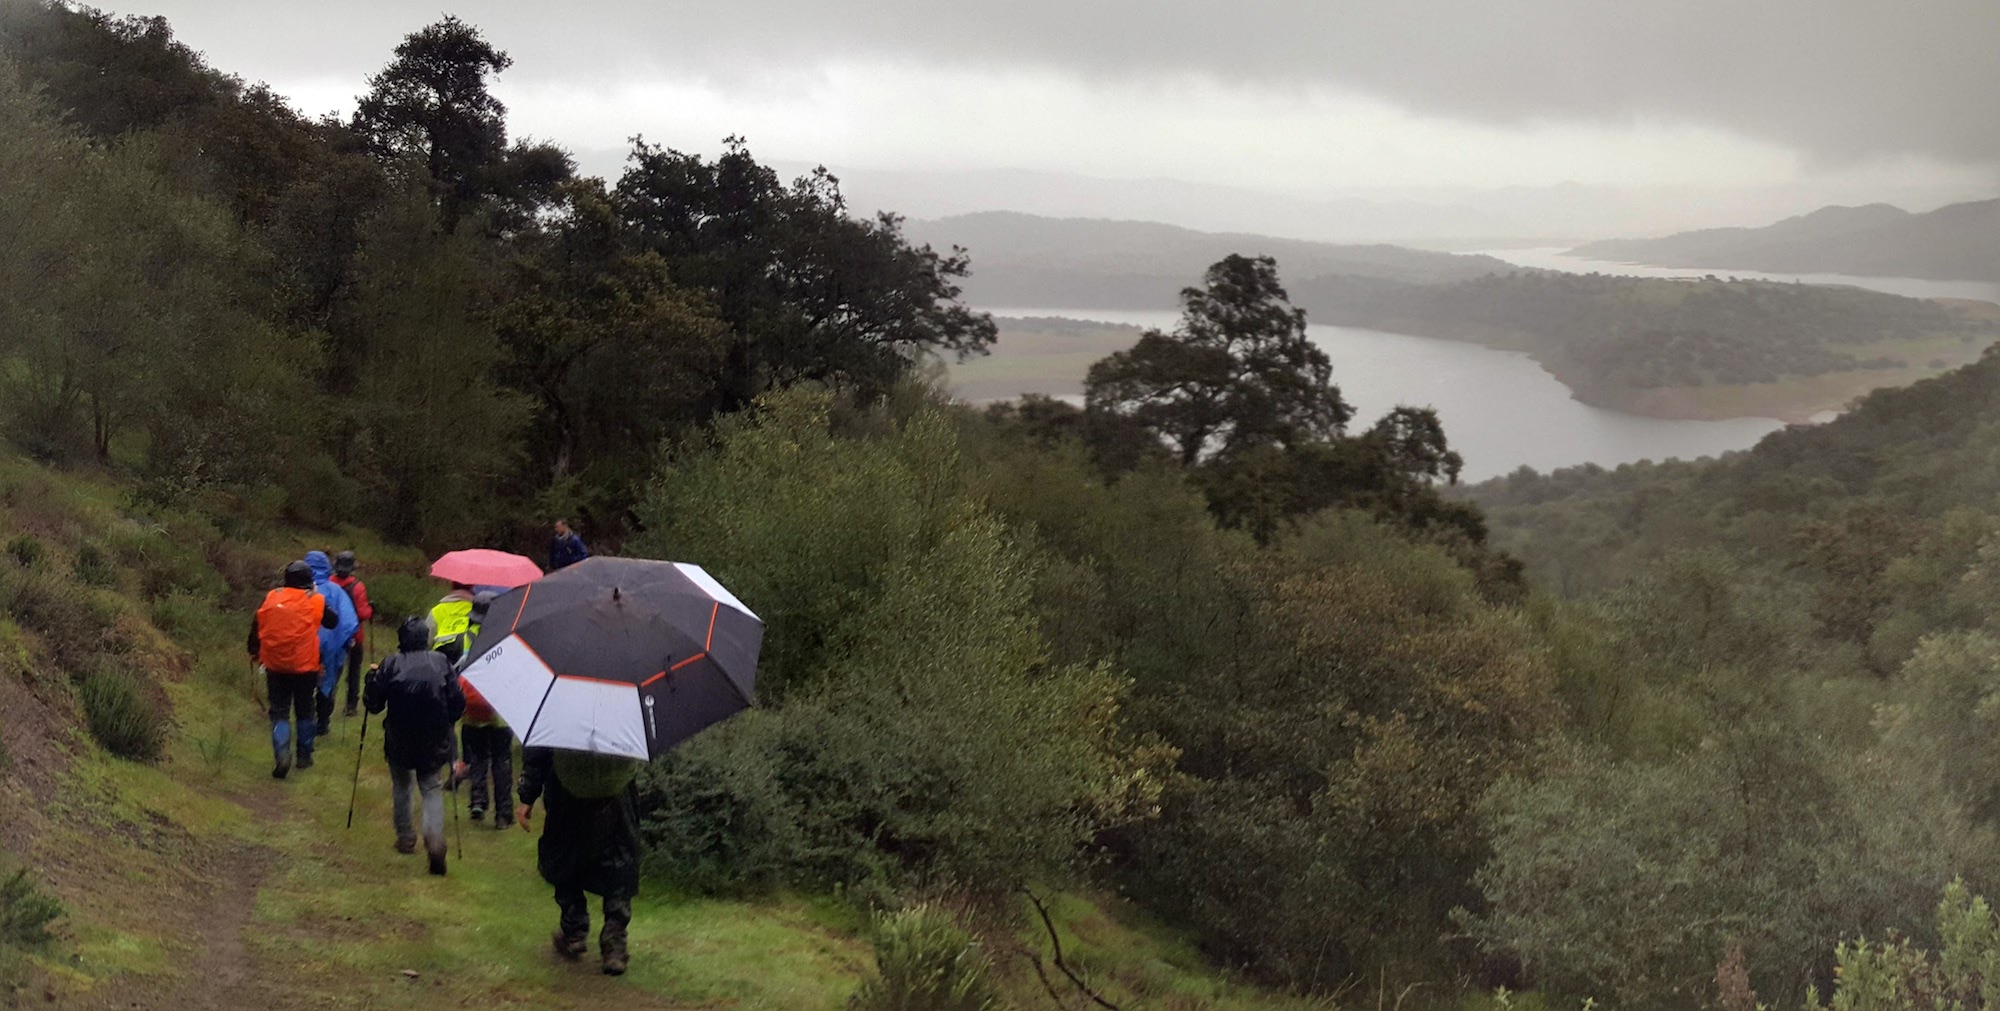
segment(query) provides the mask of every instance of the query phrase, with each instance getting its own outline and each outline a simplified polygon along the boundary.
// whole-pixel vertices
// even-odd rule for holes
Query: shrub
[[[10,616],[22,626],[40,634],[53,660],[64,667],[75,671],[92,654],[122,652],[132,644],[119,627],[119,606],[114,598],[97,593],[62,574],[41,570],[0,570],[0,612]]]
[[[1892,934],[1879,944],[1862,939],[1839,945],[1831,1007],[1835,1011],[1980,1011],[2000,1006],[2000,922],[1985,899],[1972,894],[1961,881],[1948,884],[1936,913],[1940,949],[1934,953],[1918,947],[1907,938]],[[1815,996],[1807,1005],[1816,1011],[1821,1007]]]
[[[408,616],[426,614],[442,593],[442,584],[428,578],[396,573],[364,574],[370,600],[377,616],[377,620],[395,626]]]
[[[817,884],[850,884],[902,875],[944,875],[983,891],[1063,872],[1085,844],[1129,816],[1150,781],[1145,760],[1116,730],[1124,680],[1100,665],[1052,665],[1034,612],[1037,561],[962,489],[953,434],[936,414],[924,414],[886,435],[850,441],[829,433],[826,399],[794,392],[768,401],[757,419],[732,426],[715,452],[684,460],[646,506],[651,532],[634,549],[701,561],[770,623],[757,687],[765,711],[747,714],[657,762],[644,782],[654,867],[708,887],[779,880]]]
[[[7,553],[22,567],[32,567],[38,564],[44,555],[44,548],[38,539],[29,534],[23,533],[11,539],[6,546]]]
[[[60,903],[39,890],[29,878],[26,869],[20,869],[0,883],[0,947],[39,948],[55,939],[48,927],[65,912]]]
[[[109,588],[116,584],[116,570],[110,560],[95,543],[86,543],[78,549],[75,564],[75,571],[78,579],[88,586],[99,588]]]
[[[854,1011],[998,1011],[1004,1006],[994,982],[990,959],[948,911],[933,904],[923,904],[879,917],[875,926],[874,946],[877,971],[863,981],[847,1005]]]
[[[148,762],[159,756],[165,737],[165,719],[156,703],[142,691],[130,674],[102,667],[85,676],[78,689],[88,725],[93,735],[106,750],[118,757]]]

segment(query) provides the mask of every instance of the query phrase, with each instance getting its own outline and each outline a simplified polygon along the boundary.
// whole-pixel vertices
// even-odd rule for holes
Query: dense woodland
[[[1274,986],[1330,994],[1364,981],[1543,988],[1556,998],[1681,1007],[1710,1001],[1719,972],[1788,1005],[1831,988],[1838,943],[1895,929],[1928,941],[1948,882],[1992,885],[1996,781],[1979,755],[1999,646],[1985,629],[1995,473],[1984,449],[2000,366],[1991,361],[1720,465],[1520,477],[1479,490],[1528,568],[1493,544],[1482,509],[1451,491],[1459,465],[1434,413],[1400,408],[1363,432],[1268,258],[1228,255],[1182,292],[1183,322],[1095,365],[1084,409],[1035,398],[981,412],[948,402],[927,379],[932,358],[980,352],[995,330],[956,297],[973,259],[908,243],[893,216],[856,217],[826,173],[783,182],[735,140],[714,160],[640,142],[618,181],[578,178],[562,151],[512,138],[485,84],[509,65],[470,25],[448,19],[412,34],[369,82],[352,122],[316,121],[200,62],[162,23],[7,0],[0,18],[0,359],[11,445],[54,466],[128,474],[135,508],[244,524],[373,525],[421,546],[509,545],[556,511],[581,515],[602,547],[705,564],[768,622],[757,707],[653,764],[644,790],[649,873],[684,890],[739,893],[798,888],[886,906],[941,893],[976,908],[1033,884],[1117,890],[1190,935],[1215,962]]]
[[[1983,346],[2000,337],[2000,321],[1959,307],[1859,289],[1704,277],[1684,280],[1518,271],[1447,284],[1405,285],[1329,277],[1301,287],[1300,301],[1313,309],[1316,321],[1466,340],[1529,351],[1589,399],[1594,392],[1667,387],[1766,383],[1833,372],[1927,364],[1939,344]]]

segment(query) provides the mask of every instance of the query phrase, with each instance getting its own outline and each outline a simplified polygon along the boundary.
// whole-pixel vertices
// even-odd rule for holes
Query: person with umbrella
[[[603,925],[599,937],[602,972],[621,976],[628,967],[627,931],[639,882],[636,773],[641,763],[629,758],[547,748],[526,748],[518,791],[520,805],[514,819],[529,832],[535,803],[545,803],[545,826],[538,848],[538,871],[553,887],[560,912],[559,925],[552,939],[555,952],[574,961],[586,952],[591,922],[588,894],[601,895]]]
[[[515,820],[531,831],[534,805],[544,805],[544,826],[538,849],[538,870],[554,889],[560,917],[553,945],[563,958],[577,958],[585,951],[590,923],[587,894],[603,896],[602,969],[620,975],[628,966],[626,931],[639,882],[635,772],[645,763],[701,730],[750,706],[764,625],[753,613],[697,565],[592,557],[495,599],[462,674],[520,734],[524,749]]]
[[[472,587],[466,583],[452,582],[449,590],[429,612],[429,626],[432,631],[431,647],[444,655],[455,666],[464,656],[472,636],[472,611],[476,602],[476,595]]]
[[[480,601],[479,586],[515,588],[542,577],[542,570],[526,557],[488,549],[467,549],[448,553],[432,564],[431,576],[447,580],[451,588],[430,611],[434,648],[442,652],[456,666],[465,658],[475,631],[474,612]]]

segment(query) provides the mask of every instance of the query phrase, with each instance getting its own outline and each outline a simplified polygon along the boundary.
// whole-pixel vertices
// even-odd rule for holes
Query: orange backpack
[[[285,587],[271,591],[257,613],[259,660],[267,670],[278,673],[298,674],[319,672],[321,666],[319,632],[326,604],[324,598],[310,590]]]

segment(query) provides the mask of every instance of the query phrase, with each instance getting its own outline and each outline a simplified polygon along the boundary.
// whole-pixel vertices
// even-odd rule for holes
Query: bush
[[[369,597],[376,614],[376,620],[395,626],[408,616],[426,614],[442,594],[443,587],[440,582],[428,578],[396,573],[363,574]]]
[[[1985,899],[1972,894],[1961,881],[1948,884],[1936,913],[1940,950],[1934,953],[1915,946],[1908,938],[1891,935],[1880,943],[1859,940],[1839,945],[1831,1007],[1835,1011],[1982,1011],[2000,1006],[2000,922]],[[1820,1003],[1814,998],[1807,1006],[1818,1011]]]
[[[863,981],[847,1005],[854,1011],[997,1011],[1004,1007],[995,984],[990,960],[950,913],[937,905],[923,904],[877,918],[874,940],[877,971]]]
[[[85,676],[78,689],[88,725],[93,735],[106,750],[116,756],[139,761],[149,761],[159,757],[165,737],[166,722],[156,703],[142,691],[131,675],[121,671],[101,668]]]
[[[0,948],[11,947],[30,949],[41,948],[55,939],[48,927],[65,913],[61,904],[38,889],[28,877],[26,869],[20,869],[0,883]]]
[[[24,567],[32,567],[38,564],[44,555],[44,548],[38,539],[29,534],[24,533],[16,536],[7,543],[6,550],[16,563]]]
[[[42,570],[0,569],[0,611],[41,636],[52,660],[67,669],[76,670],[93,654],[122,652],[130,648],[130,640],[118,626],[121,611],[115,599],[91,590],[63,574]]]
[[[1037,563],[962,489],[953,435],[936,414],[924,414],[884,436],[848,441],[830,434],[825,398],[795,393],[770,402],[754,421],[734,424],[714,453],[685,460],[645,508],[651,533],[635,549],[701,561],[771,624],[758,681],[764,707],[674,751],[644,781],[653,867],[705,888],[781,880],[824,885],[943,874],[974,888],[1002,890],[1038,876],[1062,874],[1087,842],[1127,817],[1149,781],[1147,769],[1115,724],[1124,681],[1102,666],[1052,664],[1034,612]]]
[[[110,560],[95,543],[87,543],[78,549],[75,564],[75,571],[78,579],[86,585],[97,588],[109,588],[116,584],[116,571]]]

